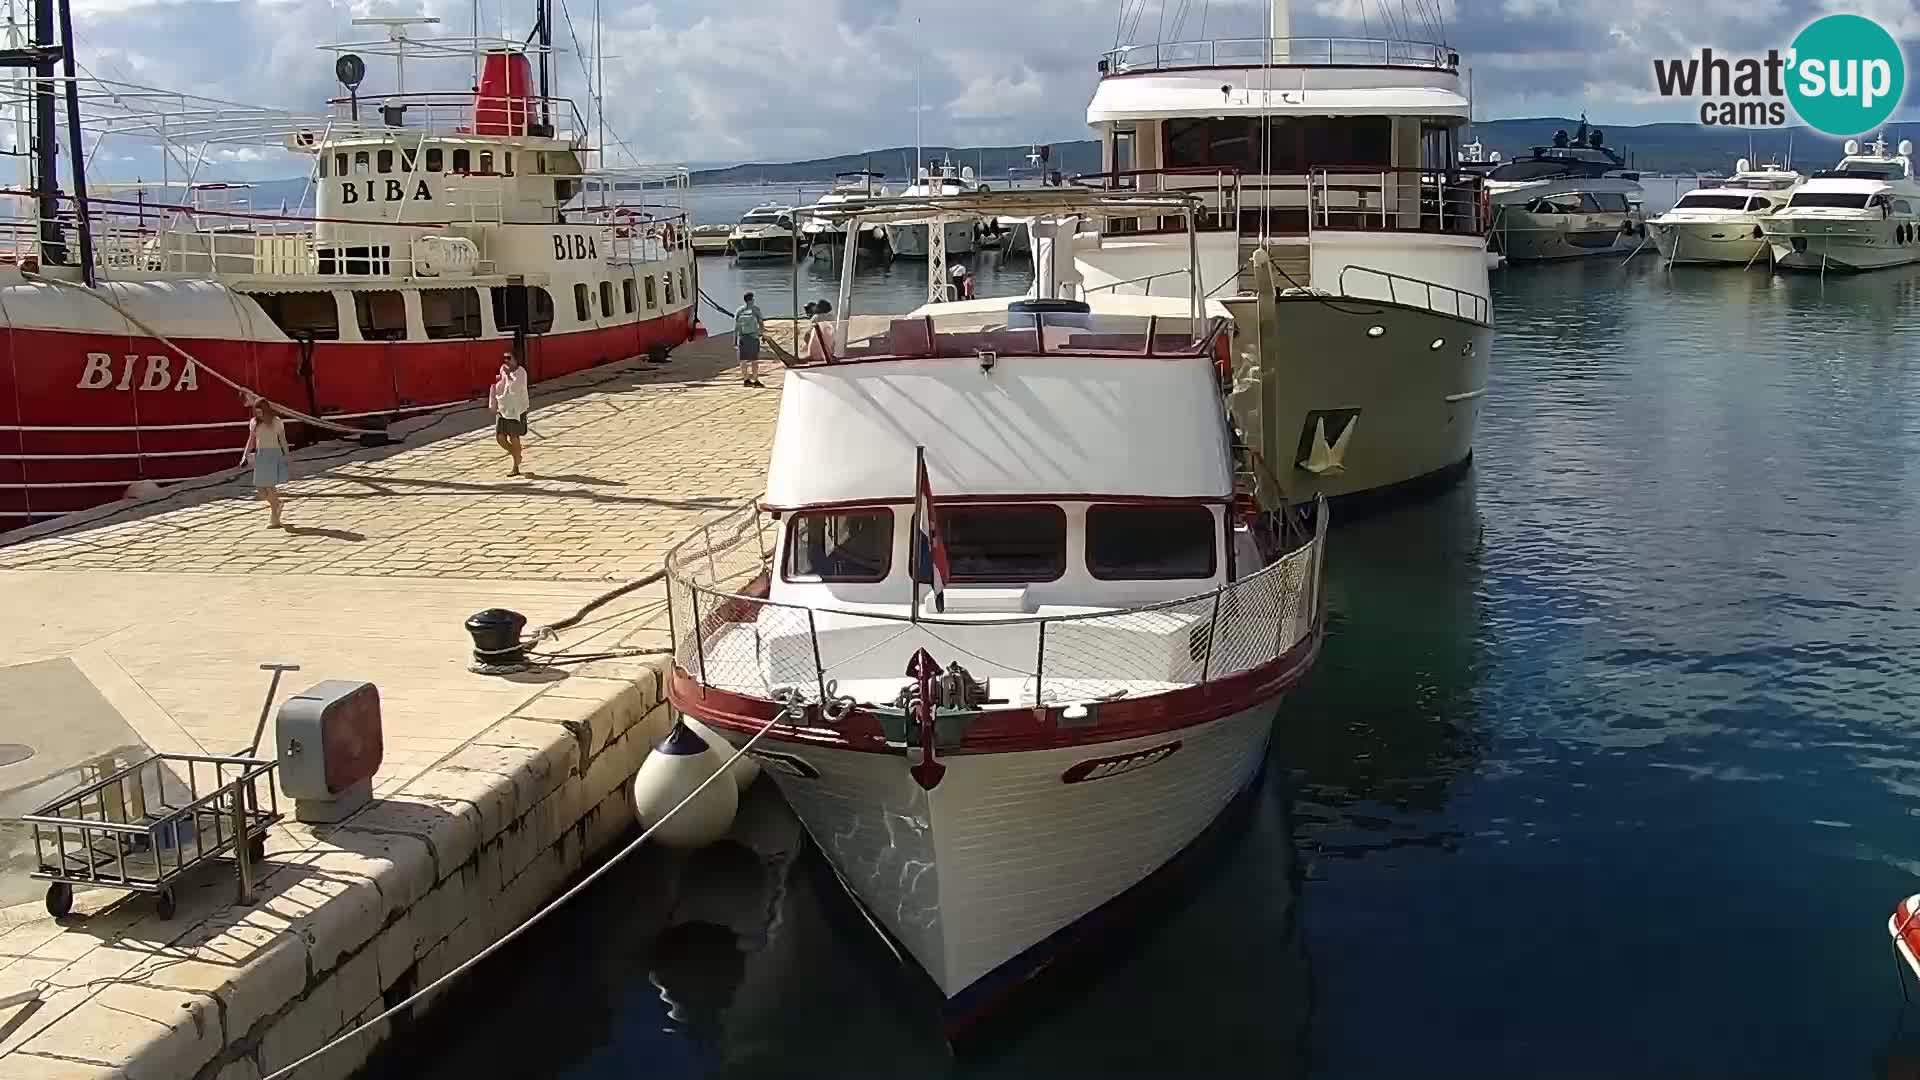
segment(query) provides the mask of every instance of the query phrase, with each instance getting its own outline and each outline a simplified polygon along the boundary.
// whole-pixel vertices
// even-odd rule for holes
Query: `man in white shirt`
[[[498,376],[490,391],[489,406],[496,414],[496,441],[510,456],[512,463],[510,475],[521,476],[522,446],[521,441],[527,430],[526,416],[530,408],[530,397],[526,372],[515,353],[509,352],[504,355]]]

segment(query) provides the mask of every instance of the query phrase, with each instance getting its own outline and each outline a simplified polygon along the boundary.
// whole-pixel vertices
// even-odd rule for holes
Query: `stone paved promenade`
[[[74,693],[0,704],[0,713],[57,728],[99,699],[153,749],[231,754],[251,739],[268,679],[261,662],[301,664],[280,686],[280,701],[325,678],[370,679],[382,692],[386,746],[376,805],[339,827],[282,824],[272,836],[257,903],[236,907],[231,869],[210,867],[190,879],[175,919],[160,921],[149,898],[83,890],[64,926],[44,916],[38,883],[0,875],[0,995],[37,989],[39,1000],[0,1009],[0,1074],[9,1080],[130,1075],[146,1080],[259,1077],[461,961],[527,914],[630,823],[623,785],[666,724],[658,657],[607,660],[511,678],[471,674],[464,617],[487,606],[513,607],[535,624],[557,620],[610,586],[657,569],[667,547],[706,515],[760,493],[779,399],[777,364],[764,391],[740,386],[725,336],[682,348],[667,366],[622,365],[537,388],[524,478],[511,478],[481,407],[401,426],[402,444],[374,450],[323,444],[295,454],[283,531],[272,529],[240,477],[189,484],[147,504],[121,504],[0,539],[1,642],[9,665],[71,666]],[[658,646],[666,640],[658,588],[615,600],[552,646],[577,653]],[[300,1077],[347,1076],[371,1047],[365,1040]],[[0,794],[31,773],[31,762],[0,768]]]

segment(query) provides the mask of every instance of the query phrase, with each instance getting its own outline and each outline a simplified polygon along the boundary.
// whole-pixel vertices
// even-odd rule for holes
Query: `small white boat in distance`
[[[791,258],[798,240],[792,215],[793,207],[775,203],[766,203],[747,212],[728,236],[728,246],[735,258],[745,260],[779,258]]]
[[[813,204],[815,208],[885,197],[889,194],[883,181],[886,174],[868,171],[836,173],[834,185]],[[844,225],[836,225],[818,216],[806,221],[801,228],[802,239],[814,258],[831,258],[837,255],[844,240]],[[860,243],[866,251],[878,253],[887,250],[886,229],[878,224],[861,229]]]
[[[1912,177],[1912,142],[1903,139],[1891,155],[1882,136],[1863,152],[1857,139],[1845,142],[1845,156],[1835,169],[1818,171],[1793,193],[1785,207],[1759,221],[1778,268],[1816,271],[1877,269],[1920,261],[1920,189]]]
[[[785,377],[765,497],[701,528],[666,558],[674,659],[667,690],[673,706],[758,758],[853,897],[930,979],[955,1034],[1078,941],[1095,913],[1110,914],[1211,831],[1259,778],[1281,699],[1313,666],[1324,631],[1325,503],[1262,512],[1239,489],[1221,382],[1231,318],[1196,289],[1188,296],[1081,295],[1071,259],[1049,259],[1046,247],[1090,218],[1193,215],[1192,196],[1117,196],[1072,189],[894,200],[823,212],[849,222],[941,224],[945,214],[1033,217],[1039,277],[1030,297],[931,302],[903,314],[848,317],[852,272],[844,267],[837,322],[819,322]],[[929,265],[930,292],[942,291],[943,266]]]
[[[903,197],[970,195],[988,190],[977,178],[971,166],[957,167],[950,161],[919,167],[916,181],[902,193]],[[885,226],[888,243],[896,258],[924,259],[929,255],[927,227],[923,224],[894,224]],[[979,219],[972,217],[956,217],[947,221],[943,231],[945,256],[970,256],[975,250]]]
[[[1759,219],[1787,205],[1790,193],[1807,181],[1804,175],[1771,163],[1752,169],[1747,159],[1738,160],[1733,177],[1707,182],[1680,197],[1669,211],[1646,221],[1648,236],[1668,264],[1730,264],[1751,265],[1768,247]]]

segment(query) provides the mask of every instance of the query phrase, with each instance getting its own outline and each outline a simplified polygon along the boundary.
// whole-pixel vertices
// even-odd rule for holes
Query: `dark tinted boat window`
[[[1220,533],[1214,515],[1204,506],[1172,506],[1094,506],[1088,509],[1086,559],[1090,575],[1101,580],[1206,579],[1216,572],[1216,541]]]
[[[1790,208],[1817,207],[1862,209],[1867,206],[1869,197],[1868,193],[1844,192],[1815,192],[1803,191],[1793,195],[1789,204]]]
[[[424,328],[429,339],[478,338],[481,332],[480,306],[476,290],[469,288],[422,290],[420,295]]]
[[[869,583],[882,581],[889,575],[893,545],[893,514],[889,508],[867,508],[850,510],[796,513],[789,527],[785,577],[815,579],[826,582]]]
[[[275,294],[256,294],[253,298],[277,326],[291,338],[298,340],[305,337],[315,340],[337,340],[339,336],[338,314],[333,293],[327,292],[299,292]]]
[[[1057,580],[1064,572],[1066,560],[1066,524],[1064,512],[1057,506],[1046,505],[952,506],[937,510],[954,582],[991,582],[1028,583]]]
[[[404,340],[407,335],[405,305],[402,293],[397,291],[380,290],[376,291],[358,291],[353,293],[358,323],[363,340],[374,341]]]

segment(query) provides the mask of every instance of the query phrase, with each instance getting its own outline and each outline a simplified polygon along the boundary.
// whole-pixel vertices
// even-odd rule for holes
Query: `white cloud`
[[[605,0],[607,118],[641,160],[781,160],[913,144],[916,94],[930,106],[922,116],[927,143],[1012,144],[1087,138],[1084,116],[1099,53],[1114,45],[1121,0],[970,0],[965,4],[896,0]],[[1832,7],[1868,14],[1906,38],[1920,39],[1920,12],[1906,0],[1553,0],[1292,0],[1294,34],[1430,36],[1441,27],[1472,69],[1481,116],[1567,114],[1583,108],[1606,123],[1689,119],[1691,109],[1654,96],[1650,60],[1700,48],[1752,51],[1781,46],[1803,23]],[[445,22],[419,34],[468,34],[472,0],[75,0],[81,62],[96,75],[311,113],[340,91],[320,43],[362,38],[377,31],[349,25],[353,16],[433,13]],[[1137,41],[1180,27],[1184,38],[1258,36],[1266,31],[1264,0],[1169,0],[1134,11]],[[579,51],[592,51],[591,0],[556,0],[556,90],[588,107]],[[464,92],[472,75],[466,61],[409,63],[409,84]],[[483,31],[524,37],[532,5],[521,0],[481,0]],[[301,160],[269,152],[233,166],[288,175]],[[368,94],[391,84],[391,61],[369,56]]]

